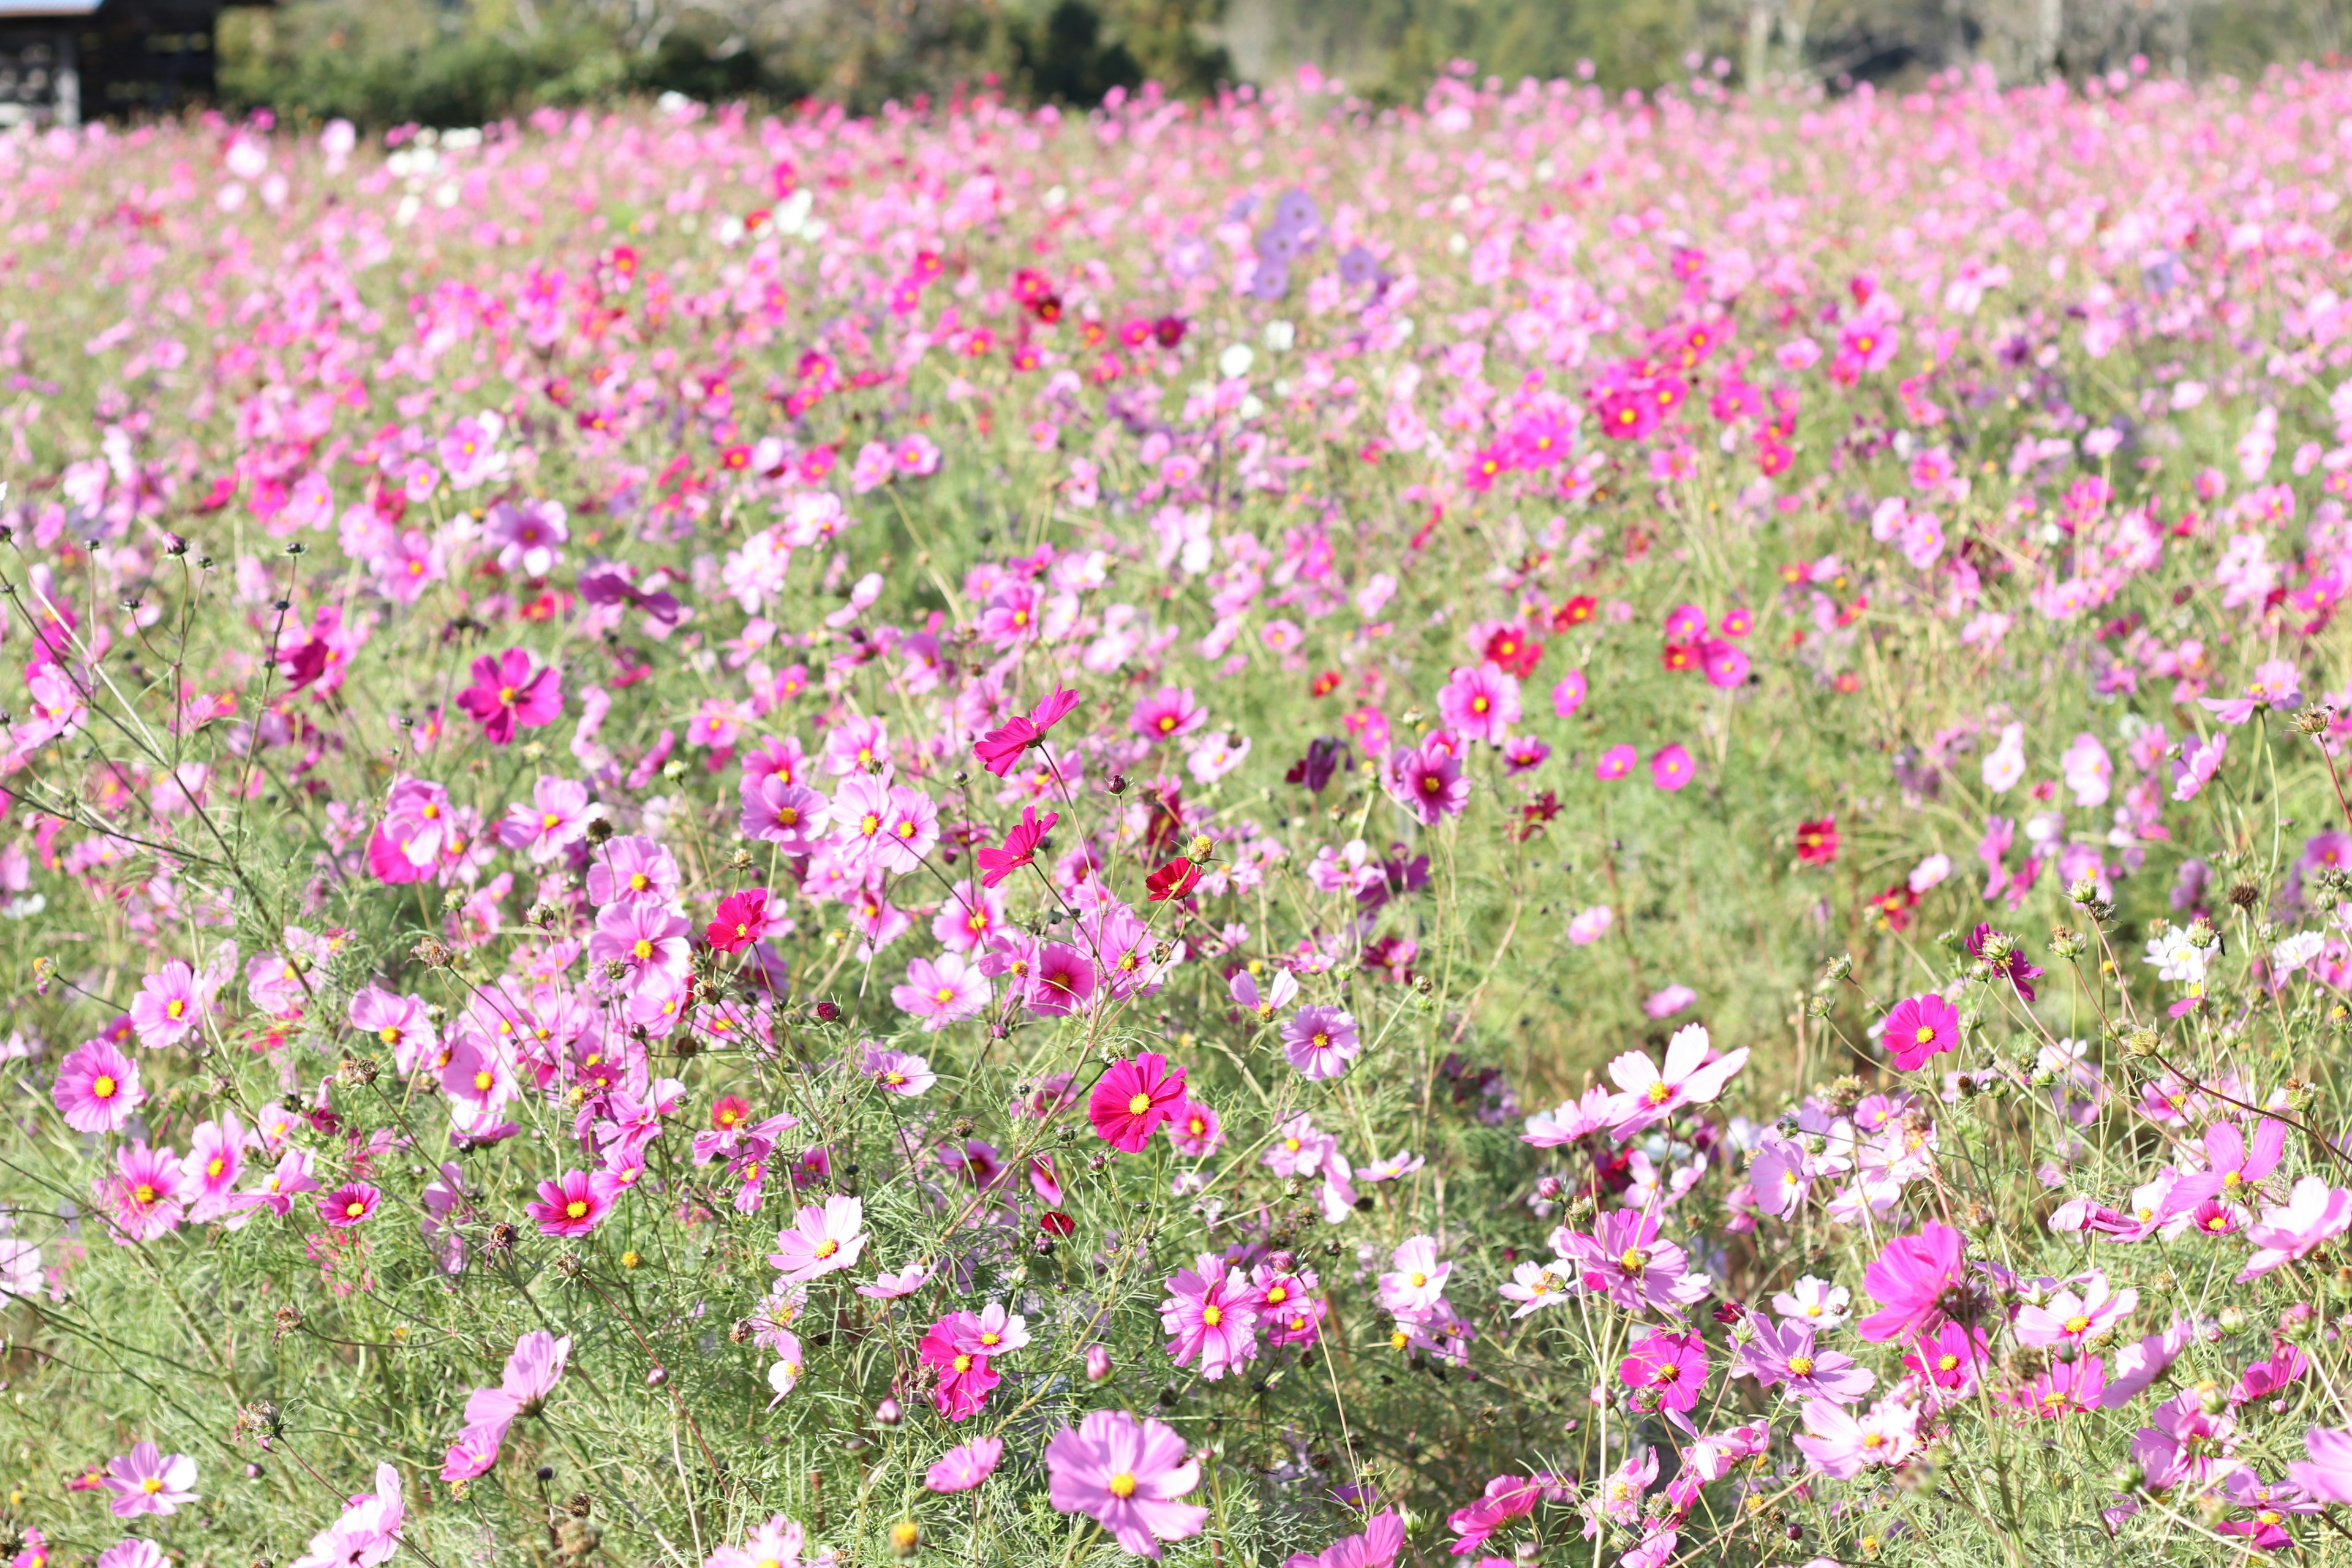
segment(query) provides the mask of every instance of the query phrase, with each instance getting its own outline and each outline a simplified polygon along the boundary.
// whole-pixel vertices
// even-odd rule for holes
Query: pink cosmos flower
[[[1166,1348],[1176,1366],[1189,1365],[1198,1357],[1202,1376],[1215,1382],[1232,1369],[1247,1363],[1256,1356],[1257,1295],[1239,1268],[1225,1268],[1213,1255],[1202,1254],[1194,1269],[1180,1269],[1165,1282],[1169,1296],[1160,1306],[1163,1329],[1171,1335]]]
[[[249,1135],[234,1111],[226,1111],[219,1120],[199,1123],[191,1134],[191,1150],[183,1163],[182,1175],[194,1194],[187,1215],[191,1223],[201,1224],[229,1216],[234,1211],[234,1189],[243,1172],[243,1151]]]
[[[126,1246],[154,1239],[178,1227],[184,1218],[180,1162],[171,1148],[152,1149],[142,1141],[117,1150],[115,1173],[96,1184],[98,1194],[110,1212],[117,1243]]]
[[[1433,826],[1448,816],[1459,815],[1466,806],[1471,784],[1463,773],[1459,758],[1452,748],[1437,743],[1434,735],[1417,747],[1401,748],[1390,755],[1384,781],[1388,794],[1425,826]]]
[[[532,579],[548,577],[562,558],[562,548],[570,539],[565,507],[553,500],[525,500],[519,502],[499,502],[489,509],[484,531],[488,540],[499,546],[498,563],[501,571]]]
[[[1281,1032],[1286,1058],[1309,1080],[1322,1081],[1343,1076],[1360,1050],[1360,1037],[1353,1016],[1340,1008],[1318,1005],[1306,1007],[1283,1024]]]
[[[1813,1329],[1795,1323],[1776,1324],[1760,1315],[1749,1321],[1754,1336],[1738,1346],[1732,1376],[1753,1375],[1765,1387],[1785,1384],[1789,1396],[1810,1399],[1824,1398],[1840,1405],[1854,1403],[1876,1383],[1876,1375],[1843,1353],[1819,1348]]]
[[[2307,1462],[2294,1462],[2287,1467],[2288,1479],[2314,1499],[2331,1503],[2352,1502],[2352,1432],[2314,1427],[2306,1432]]]
[[[2079,1347],[2093,1337],[2109,1331],[2136,1308],[2139,1294],[2134,1288],[2114,1292],[2104,1272],[2095,1270],[2081,1294],[2068,1289],[2056,1292],[2046,1305],[2025,1304],[2019,1308],[2012,1329],[2021,1344],[2042,1347],[2063,1343]]]
[[[1398,1316],[1429,1312],[1442,1300],[1444,1285],[1451,1273],[1452,1263],[1439,1261],[1435,1239],[1425,1234],[1408,1238],[1391,1252],[1391,1269],[1379,1276],[1378,1286],[1382,1306]]]
[[[1620,1142],[1667,1117],[1683,1106],[1713,1101],[1748,1058],[1749,1048],[1742,1047],[1708,1062],[1712,1042],[1705,1026],[1695,1024],[1680,1028],[1669,1040],[1663,1069],[1643,1052],[1627,1052],[1612,1060],[1608,1072],[1621,1090],[1612,1133]]]
[[[1129,721],[1134,732],[1151,742],[1166,742],[1192,733],[1206,723],[1207,710],[1199,704],[1191,689],[1164,688],[1152,695],[1138,700]]]
[[[936,1409],[952,1422],[961,1422],[978,1413],[989,1394],[1002,1380],[984,1353],[959,1348],[959,1341],[978,1329],[978,1320],[969,1312],[954,1312],[939,1321],[920,1340],[918,1352],[924,1365],[932,1369],[937,1379],[931,1392]]]
[[[1088,1097],[1088,1118],[1097,1134],[1123,1152],[1140,1152],[1161,1122],[1168,1121],[1185,1098],[1185,1068],[1171,1068],[1162,1054],[1146,1053],[1117,1063],[1108,1070]]]
[[[1571,669],[1555,686],[1552,692],[1553,709],[1556,716],[1564,719],[1571,717],[1581,709],[1590,689],[1588,679],[1582,670]]]
[[[1057,1512],[1087,1514],[1103,1526],[1129,1553],[1159,1559],[1161,1542],[1197,1536],[1209,1510],[1178,1500],[1196,1489],[1200,1466],[1186,1458],[1183,1439],[1164,1423],[1110,1409],[1087,1413],[1077,1426],[1056,1434],[1046,1447],[1050,1500]]]
[[[2234,1200],[2243,1196],[2242,1186],[2266,1179],[2282,1162],[2288,1130],[2284,1121],[2266,1117],[2258,1123],[2251,1147],[2238,1126],[2223,1120],[2208,1126],[2202,1139],[2207,1170],[2182,1175],[2172,1185],[2161,1209],[2166,1219],[2192,1211],[2210,1199],[2226,1197]]]
[[[1689,752],[1679,744],[1670,744],[1653,754],[1650,760],[1651,775],[1654,787],[1666,792],[1678,792],[1689,783],[1693,775],[1693,763]]]
[[[321,1195],[318,1206],[321,1221],[331,1228],[340,1229],[356,1226],[373,1215],[381,1201],[380,1190],[364,1183],[349,1183]]]
[[[1039,948],[1027,1004],[1031,1011],[1042,1016],[1061,1016],[1085,1011],[1095,997],[1097,982],[1096,964],[1074,945],[1049,942]]]
[[[822,1206],[812,1205],[800,1208],[793,1226],[779,1232],[778,1252],[768,1259],[789,1280],[803,1282],[854,1265],[868,1238],[862,1229],[863,1209],[860,1198],[837,1194],[828,1197]]]
[[[91,1039],[69,1053],[61,1064],[51,1092],[68,1127],[83,1133],[120,1131],[146,1100],[135,1065],[108,1039]]]
[[[1835,1479],[1850,1479],[1866,1468],[1898,1466],[1918,1449],[1916,1410],[1885,1400],[1858,1416],[1827,1400],[1807,1401],[1801,1409],[1805,1432],[1794,1439],[1796,1446],[1821,1471]]]
[[[1180,1153],[1197,1158],[1213,1153],[1223,1141],[1220,1119],[1214,1110],[1186,1096],[1176,1108],[1166,1125],[1171,1142]]]
[[[908,962],[907,983],[892,987],[891,999],[898,1007],[921,1020],[924,1032],[936,1032],[960,1020],[977,1016],[989,1006],[991,986],[976,963],[961,954],[950,952],[933,959],[918,957]]]
[[[1594,777],[1607,783],[1628,777],[1638,759],[1638,752],[1633,745],[1621,743],[1603,752],[1595,763]]]
[[[2258,1222],[2248,1228],[2247,1235],[2257,1249],[2237,1278],[2237,1283],[2248,1283],[2291,1261],[2298,1260],[2352,1226],[2352,1192],[2332,1188],[2323,1177],[2306,1174],[2296,1181],[2285,1205],[2264,1206]]]
[[[1704,1278],[1687,1271],[1687,1253],[1677,1245],[1662,1238],[1656,1217],[1633,1210],[1612,1210],[1601,1216],[1594,1235],[1556,1229],[1550,1239],[1553,1249],[1576,1268],[1580,1288],[1603,1295],[1631,1312],[1651,1309],[1679,1314],[1680,1308],[1705,1298],[1710,1289]]]
[[[202,1024],[205,1008],[194,970],[186,963],[175,960],[166,963],[158,973],[144,977],[140,993],[131,1001],[130,1015],[142,1047],[157,1050],[182,1044],[194,1037]]]
[[[1613,1119],[1615,1097],[1604,1085],[1593,1085],[1580,1099],[1566,1100],[1553,1110],[1539,1112],[1528,1118],[1522,1141],[1538,1148],[1563,1147],[1610,1125]]]
[[[637,901],[667,907],[678,899],[682,885],[681,873],[673,854],[664,846],[641,835],[615,837],[592,852],[587,879],[588,900],[600,909],[618,901]]]
[[[398,1471],[389,1463],[379,1463],[375,1474],[375,1491],[352,1496],[342,1512],[332,1523],[311,1538],[307,1552],[289,1564],[289,1568],[375,1568],[390,1560],[399,1549],[399,1531],[404,1518],[404,1502]]]
[[[526,1204],[526,1213],[537,1225],[541,1235],[574,1238],[591,1234],[607,1215],[612,1206],[610,1198],[599,1190],[587,1171],[568,1170],[558,1179],[540,1182],[537,1200]]]
[[[499,826],[499,841],[509,848],[524,850],[534,863],[544,865],[561,858],[571,846],[585,838],[590,823],[601,811],[589,803],[587,786],[578,781],[544,774],[537,781],[530,804],[512,804]]]
[[[1403,1516],[1391,1508],[1372,1518],[1362,1533],[1340,1538],[1319,1553],[1293,1553],[1283,1568],[1393,1568],[1403,1550],[1405,1536]]]
[[[1004,1444],[997,1437],[981,1437],[954,1448],[933,1464],[926,1473],[926,1486],[932,1492],[945,1494],[968,1491],[981,1485],[992,1475],[1001,1460]]]
[[[2055,1362],[2024,1386],[2003,1397],[2010,1403],[2040,1418],[2054,1418],[2084,1413],[2101,1406],[2105,1384],[2104,1363],[2099,1356],[2085,1356],[2068,1362]]]
[[[1956,1008],[1939,994],[1930,993],[1899,1001],[1887,1016],[1883,1039],[1898,1070],[1916,1071],[1933,1057],[1952,1050],[1958,1043],[1959,1021]]]
[[[2192,800],[2210,783],[2225,758],[2229,742],[2227,731],[2217,731],[2204,742],[2184,747],[2181,758],[2175,763],[2171,797],[2176,803]]]
[[[722,1547],[706,1559],[702,1568],[803,1568],[805,1532],[802,1524],[779,1513],[750,1532],[742,1547]],[[823,1568],[831,1554],[824,1553],[809,1563],[806,1568]]]
[[[950,1333],[958,1349],[972,1353],[992,1357],[1015,1352],[1031,1342],[1024,1317],[1010,1312],[1002,1303],[991,1302],[977,1314],[963,1312],[956,1314],[956,1324]]]
[[[183,1504],[196,1500],[197,1463],[186,1455],[163,1456],[154,1443],[142,1440],[128,1452],[109,1461],[104,1485],[114,1497],[110,1508],[115,1517],[169,1516]]]
[[[925,1057],[886,1048],[868,1043],[860,1065],[860,1070],[888,1092],[902,1096],[913,1096],[922,1094],[937,1081]]]
[[[632,992],[655,984],[673,985],[684,982],[691,968],[690,924],[682,915],[644,900],[631,899],[610,903],[600,913],[587,950],[592,963],[621,963],[627,973],[624,983]]]
[[[370,984],[353,994],[347,1010],[347,1019],[354,1029],[393,1050],[396,1068],[403,1073],[414,1072],[438,1051],[438,1033],[421,997],[399,995]]]
[[[258,1188],[237,1195],[233,1204],[242,1212],[266,1207],[280,1218],[291,1212],[293,1198],[302,1193],[315,1191],[321,1185],[311,1173],[314,1158],[309,1150],[289,1148],[282,1152],[271,1172],[261,1179]]]
[[[1630,1389],[1654,1393],[1659,1408],[1684,1413],[1695,1407],[1708,1378],[1709,1363],[1704,1341],[1695,1333],[1675,1334],[1654,1330],[1647,1337],[1632,1344],[1619,1366],[1620,1381]]]
[[[1871,1298],[1882,1303],[1882,1309],[1856,1325],[1862,1338],[1876,1342],[1912,1338],[1930,1331],[1945,1319],[1945,1295],[1964,1284],[1963,1239],[1958,1230],[1932,1221],[1917,1235],[1893,1237],[1865,1271],[1864,1287]]]
[[[1474,668],[1456,668],[1437,699],[1438,710],[1447,725],[1469,739],[1499,745],[1522,715],[1519,680],[1489,661]]]
[[[1048,811],[1041,818],[1034,806],[1024,806],[1021,821],[1007,830],[1003,847],[982,846],[973,852],[982,873],[982,889],[993,889],[1022,867],[1030,865],[1046,836],[1060,820],[1057,813]]]
[[[868,1299],[884,1300],[896,1300],[911,1295],[928,1282],[934,1270],[930,1264],[919,1261],[894,1273],[878,1273],[873,1284],[856,1287],[856,1294]]]
[[[562,713],[561,678],[551,665],[532,671],[530,655],[520,647],[510,649],[495,658],[486,656],[476,660],[471,669],[475,684],[458,696],[458,706],[482,724],[485,736],[497,746],[510,744],[518,728],[537,728],[552,723]]]

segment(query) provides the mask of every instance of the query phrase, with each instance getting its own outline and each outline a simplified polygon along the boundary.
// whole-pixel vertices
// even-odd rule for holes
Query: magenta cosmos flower
[[[1004,1445],[999,1437],[981,1437],[950,1451],[928,1469],[925,1485],[933,1492],[945,1494],[970,1490],[985,1481],[1000,1463]]]
[[[1434,826],[1447,816],[1458,815],[1465,808],[1470,788],[1458,759],[1445,745],[1426,742],[1419,747],[1399,749],[1390,760],[1386,782],[1387,792],[1425,826]]]
[[[128,1245],[154,1239],[177,1228],[184,1217],[180,1160],[172,1148],[152,1149],[142,1141],[118,1151],[116,1173],[98,1183],[98,1191],[111,1210],[118,1243]]]
[[[77,1131],[88,1133],[120,1131],[145,1099],[134,1064],[110,1042],[102,1038],[90,1040],[69,1054],[61,1064],[52,1094],[68,1125]]]
[[[1563,719],[1572,717],[1583,705],[1589,691],[1589,679],[1581,670],[1570,669],[1553,688],[1552,700],[1555,715]]]
[[[532,671],[530,655],[518,647],[494,658],[485,656],[472,664],[473,685],[458,696],[458,705],[483,726],[484,735],[496,745],[510,744],[518,728],[539,728],[553,722],[562,711],[560,676],[551,665]]]
[[[1130,715],[1130,725],[1135,733],[1154,743],[1171,741],[1191,733],[1205,724],[1207,714],[1190,689],[1164,688],[1154,694],[1139,700]]]
[[[1166,1346],[1175,1366],[1190,1365],[1197,1356],[1202,1376],[1212,1382],[1256,1357],[1257,1293],[1239,1269],[1223,1268],[1215,1256],[1203,1254],[1197,1260],[1197,1269],[1180,1269],[1165,1282],[1170,1294],[1160,1306],[1162,1328],[1172,1336]]]
[[[608,905],[600,914],[589,944],[589,959],[597,965],[617,961],[626,968],[628,986],[633,992],[653,984],[674,985],[684,981],[691,967],[690,925],[684,916],[642,900],[628,899]]]
[[[1619,744],[1605,751],[1595,763],[1594,773],[1595,778],[1606,782],[1622,780],[1630,774],[1638,759],[1636,749],[1629,744]]]
[[[1090,1412],[1076,1427],[1058,1432],[1046,1447],[1052,1505],[1062,1513],[1083,1513],[1096,1520],[1129,1552],[1157,1560],[1162,1542],[1188,1539],[1198,1534],[1209,1510],[1178,1501],[1198,1486],[1199,1465],[1188,1459],[1182,1437],[1165,1424],[1114,1410]]]
[[[1888,1015],[1883,1038],[1896,1068],[1906,1072],[1918,1069],[1932,1057],[1952,1050],[1957,1046],[1959,1021],[1957,1010],[1942,995],[1932,993],[1899,1001]]]
[[[564,1172],[560,1179],[540,1182],[537,1200],[526,1205],[527,1213],[544,1236],[575,1237],[591,1234],[609,1213],[612,1202],[593,1182],[589,1173],[578,1169]]]
[[[1863,1338],[1876,1342],[1912,1338],[1933,1329],[1945,1319],[1945,1294],[1964,1284],[1963,1237],[1955,1228],[1931,1221],[1918,1235],[1894,1237],[1865,1272],[1864,1288],[1871,1298],[1882,1303],[1883,1310],[1863,1320],[1856,1327]]]
[[[1684,1413],[1695,1407],[1707,1380],[1709,1366],[1704,1341],[1695,1333],[1675,1334],[1654,1331],[1648,1337],[1631,1345],[1619,1368],[1621,1383],[1636,1391],[1653,1391],[1663,1409]]]
[[[163,1456],[154,1443],[142,1440],[127,1454],[116,1457],[108,1464],[104,1485],[113,1495],[110,1510],[117,1518],[171,1515],[180,1505],[196,1500],[197,1462],[184,1455]]]
[[[828,1197],[823,1205],[809,1205],[799,1209],[793,1226],[779,1232],[778,1251],[768,1259],[789,1281],[804,1282],[853,1265],[868,1238],[862,1229],[862,1200],[854,1196],[836,1194]]]
[[[1446,724],[1470,739],[1499,745],[1522,715],[1519,681],[1492,662],[1485,662],[1475,668],[1457,668],[1437,697],[1438,710]]]
[[[930,1393],[936,1410],[951,1422],[961,1422],[980,1412],[989,1393],[1003,1380],[992,1369],[987,1353],[962,1347],[959,1342],[968,1342],[980,1331],[980,1320],[972,1313],[958,1311],[942,1318],[930,1328],[919,1343],[919,1353],[923,1364],[931,1369],[936,1378]]]
[[[1164,1055],[1147,1053],[1110,1067],[1090,1094],[1087,1115],[1097,1134],[1123,1152],[1140,1152],[1159,1126],[1172,1117],[1177,1107],[1185,1100],[1184,1068],[1170,1068]]]
[[[357,1182],[346,1184],[322,1195],[317,1202],[321,1220],[331,1228],[346,1228],[358,1225],[373,1215],[380,1203],[380,1192],[372,1185]]]
[[[1356,1022],[1349,1013],[1336,1007],[1318,1005],[1306,1007],[1283,1024],[1281,1032],[1286,1058],[1309,1080],[1325,1080],[1343,1076],[1361,1047]]]
[[[1670,744],[1653,754],[1650,763],[1652,781],[1655,787],[1671,793],[1678,791],[1689,783],[1693,775],[1693,763],[1689,752],[1679,744]]]
[[[1005,776],[1028,748],[1042,744],[1047,731],[1079,703],[1077,693],[1062,688],[1036,706],[1027,716],[1014,716],[974,742],[973,753],[987,772],[1000,778]]]

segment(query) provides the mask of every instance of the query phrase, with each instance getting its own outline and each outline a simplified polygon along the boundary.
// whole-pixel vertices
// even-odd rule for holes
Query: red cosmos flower
[[[985,770],[999,778],[1007,775],[1027,748],[1042,743],[1047,731],[1079,703],[1076,691],[1059,689],[1034,708],[1027,717],[1016,716],[974,742],[973,752]]]
[[[531,671],[530,655],[520,648],[511,648],[495,658],[486,656],[476,660],[471,668],[475,684],[458,696],[458,705],[483,725],[486,737],[499,746],[511,743],[518,727],[541,727],[553,722],[562,712],[560,677],[551,666]]]
[[[1598,600],[1591,595],[1577,595],[1570,599],[1556,611],[1552,618],[1553,628],[1557,631],[1563,631],[1586,623],[1592,619],[1598,609]]]
[[[1483,658],[1521,679],[1529,678],[1543,657],[1544,646],[1516,626],[1499,628],[1490,636],[1483,651]]]
[[[1800,862],[1806,865],[1825,866],[1835,862],[1840,846],[1839,833],[1834,816],[1800,823],[1795,835],[1796,852]]]
[[[1044,1232],[1058,1239],[1066,1239],[1075,1233],[1075,1221],[1067,1214],[1058,1210],[1051,1210],[1041,1215],[1040,1227]]]
[[[740,890],[729,896],[719,904],[716,918],[707,927],[706,939],[712,948],[732,954],[739,953],[763,939],[772,923],[766,911],[770,893],[764,889]]]
[[[1341,685],[1342,678],[1338,671],[1327,670],[1317,674],[1310,685],[1310,696],[1318,699],[1328,696]]]
[[[1041,843],[1058,821],[1058,813],[1048,811],[1041,819],[1034,806],[1024,806],[1021,822],[1008,829],[1003,847],[983,847],[975,850],[975,858],[981,869],[983,889],[993,889],[1024,866],[1031,864]]]
[[[1088,1117],[1097,1133],[1124,1153],[1140,1152],[1161,1123],[1171,1119],[1186,1098],[1184,1068],[1170,1068],[1164,1055],[1146,1053],[1116,1064],[1098,1080],[1088,1100]]]
[[[1698,650],[1689,644],[1669,643],[1663,649],[1661,658],[1662,667],[1670,671],[1680,672],[1696,668],[1699,661]]]
[[[1187,858],[1179,855],[1146,878],[1150,901],[1164,901],[1188,895],[1201,881],[1203,874],[1201,867]]]
[[[1907,929],[1919,897],[1906,884],[1899,883],[1888,889],[1871,901],[1871,908],[1887,931],[1898,932]]]

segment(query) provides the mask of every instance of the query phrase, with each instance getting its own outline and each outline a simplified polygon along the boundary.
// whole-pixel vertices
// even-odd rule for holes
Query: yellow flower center
[[[473,1080],[478,1091],[487,1092],[492,1089],[496,1079],[488,1069],[477,1071]]]
[[[2068,1333],[2079,1334],[2086,1331],[2090,1325],[2090,1318],[2082,1314],[2076,1314],[2064,1321],[2063,1327]]]
[[[1148,1112],[1151,1105],[1150,1098],[1147,1093],[1138,1092],[1130,1098],[1128,1108],[1129,1115],[1140,1116]]]
[[[1652,1105],[1664,1105],[1672,1096],[1672,1088],[1662,1080],[1652,1084],[1645,1091],[1645,1097]]]
[[[567,1203],[564,1212],[568,1219],[579,1220],[587,1216],[590,1205],[586,1200],[575,1198]]]
[[[653,956],[653,945],[649,940],[640,938],[634,945],[632,950],[635,957],[640,961],[648,960]]]
[[[1428,1276],[1423,1272],[1416,1270],[1409,1274],[1409,1283],[1416,1289],[1425,1287],[1428,1281]]]
[[[1924,1045],[1931,1043],[1936,1038],[1936,1031],[1932,1026],[1923,1026],[1915,1031],[1915,1043]]]
[[[1116,1497],[1123,1500],[1131,1498],[1138,1489],[1138,1479],[1130,1472],[1122,1471],[1112,1476],[1108,1484],[1108,1489]]]
[[[155,1202],[158,1194],[156,1189],[150,1184],[141,1184],[134,1188],[133,1194],[135,1201],[142,1205],[149,1205]]]
[[[1221,1307],[1213,1304],[1202,1308],[1202,1321],[1205,1326],[1214,1328],[1221,1325],[1223,1316],[1223,1312]]]
[[[398,1026],[388,1025],[378,1030],[379,1038],[387,1045],[397,1045],[403,1037],[403,1032]]]
[[[354,1199],[347,1204],[345,1211],[347,1218],[356,1219],[363,1215],[366,1211],[366,1205],[363,1200]]]
[[[1788,1364],[1791,1373],[1800,1377],[1811,1376],[1817,1363],[1812,1356],[1801,1356],[1790,1358]]]
[[[952,1370],[959,1373],[967,1373],[971,1370],[974,1357],[967,1353],[959,1353],[952,1358]]]
[[[168,1017],[173,1020],[178,1020],[184,1016],[187,1006],[184,999],[174,998],[166,1005],[165,1010]]]
[[[836,1254],[841,1247],[839,1242],[828,1237],[817,1244],[814,1249],[814,1256],[821,1259],[829,1258]]]
[[[115,1079],[110,1075],[100,1075],[91,1085],[93,1096],[102,1100],[110,1099],[116,1094],[118,1086]]]

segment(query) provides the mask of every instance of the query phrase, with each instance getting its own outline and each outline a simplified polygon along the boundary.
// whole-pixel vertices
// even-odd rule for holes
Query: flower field
[[[2335,616],[2352,580],[2352,76],[2313,68],[2199,86],[2134,74],[2028,89],[1952,74],[1914,93],[1746,97],[1706,73],[1652,99],[1449,73],[1416,106],[1378,108],[1315,75],[1197,104],[1142,92],[1084,118],[978,99],[867,119],[665,103],[442,133],[213,121],[0,138],[0,962],[9,1121],[0,1139],[0,1542],[16,1563],[797,1568],[803,1564],[1760,1565],[2352,1563],[2352,641]]]

